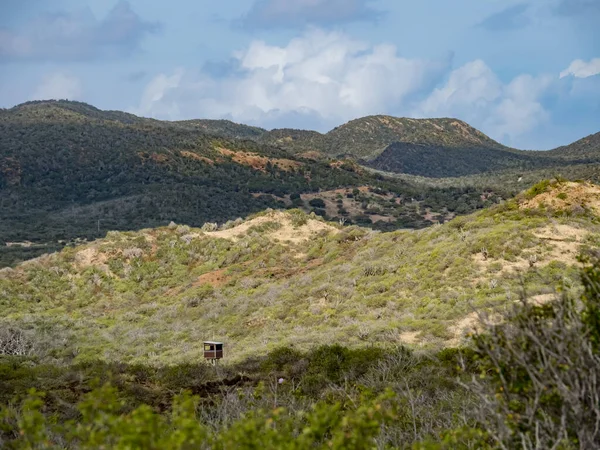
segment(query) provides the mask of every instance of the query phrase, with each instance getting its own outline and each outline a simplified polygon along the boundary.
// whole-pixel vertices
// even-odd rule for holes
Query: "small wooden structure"
[[[216,361],[223,358],[223,342],[206,341],[204,343],[204,358],[207,360],[211,360],[211,362],[216,363]]]

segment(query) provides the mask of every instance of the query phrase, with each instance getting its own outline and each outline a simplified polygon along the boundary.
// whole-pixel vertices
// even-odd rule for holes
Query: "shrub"
[[[525,299],[521,308],[516,310],[508,322],[495,326],[489,333],[475,337],[476,351],[479,356],[483,381],[473,381],[474,390],[483,398],[479,420],[500,448],[598,448],[600,444],[600,405],[597,399],[598,388],[597,381],[600,377],[600,253],[588,260],[592,264],[583,270],[582,276],[585,292],[579,300],[564,294],[561,298],[541,306],[529,303]]]
[[[324,201],[320,198],[314,198],[309,201],[309,205],[315,208],[325,208],[326,205]]]

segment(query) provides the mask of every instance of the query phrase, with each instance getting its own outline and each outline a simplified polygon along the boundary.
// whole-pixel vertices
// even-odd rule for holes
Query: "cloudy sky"
[[[51,0],[0,0],[0,107],[11,107],[26,100],[60,98],[84,101],[103,109],[117,109],[159,119],[222,118],[265,127],[309,128],[324,131],[354,118],[376,113],[412,117],[455,117],[465,120],[505,144],[527,149],[548,149],[600,131],[600,4],[600,0],[316,0]]]

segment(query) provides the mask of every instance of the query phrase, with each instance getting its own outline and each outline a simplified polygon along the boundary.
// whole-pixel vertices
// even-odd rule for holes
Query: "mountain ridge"
[[[60,100],[37,100],[20,104],[8,109],[0,110],[2,120],[13,119],[28,111],[41,109],[29,119],[37,120],[52,119],[52,114],[61,111],[66,112],[67,118],[75,118],[79,115],[94,120],[112,121],[127,124],[146,124],[154,126],[170,126],[188,129],[198,129],[208,134],[229,138],[255,140],[264,144],[278,146],[294,153],[317,151],[330,158],[349,156],[367,162],[375,159],[392,144],[400,143],[434,147],[469,149],[473,148],[503,150],[530,155],[539,152],[538,156],[565,157],[573,159],[585,157],[597,158],[600,153],[600,132],[590,135],[572,143],[549,150],[521,150],[509,147],[492,139],[480,131],[460,119],[444,117],[419,119],[386,115],[370,115],[350,120],[324,133],[312,130],[288,128],[276,128],[269,130],[224,119],[196,119],[169,121],[140,117],[130,113],[112,110],[105,111],[83,102]]]

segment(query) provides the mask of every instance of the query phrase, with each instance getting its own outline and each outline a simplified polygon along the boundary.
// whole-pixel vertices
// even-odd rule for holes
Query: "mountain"
[[[508,194],[466,187],[438,189],[370,173],[354,163],[296,156],[282,149],[252,140],[234,138],[239,135],[247,136],[260,130],[223,121],[168,122],[139,118],[130,114],[101,110],[82,103],[61,101],[28,103],[0,112],[0,240],[0,261],[6,264],[58,249],[74,239],[96,239],[110,230],[131,230],[168,224],[171,220],[197,226],[207,222],[222,223],[269,208],[301,208],[342,221],[386,229],[413,227],[419,228],[499,201]]]
[[[596,248],[600,240],[600,186],[585,183],[543,182],[506,203],[423,230],[379,233],[364,228],[340,226],[297,210],[264,212],[227,226],[195,228],[178,224],[132,232],[110,232],[105,238],[49,255],[0,271],[0,289],[5,300],[0,301],[1,326],[28,330],[33,325],[44,332],[44,348],[52,358],[80,362],[98,360],[159,365],[197,362],[202,356],[199,342],[208,339],[226,342],[228,360],[238,361],[285,344],[302,350],[326,343],[343,343],[354,348],[375,343],[387,346],[402,344],[437,348],[458,345],[465,330],[478,322],[474,310],[500,310],[518,301],[518,293],[524,291],[538,303],[553,297],[555,284],[576,292],[580,285],[577,255]]]
[[[332,157],[340,157],[347,156],[368,161],[375,158],[394,142],[401,142],[458,149],[465,148],[496,149],[500,150],[506,148],[460,120],[447,118],[439,119],[420,119],[402,118],[380,115],[355,119],[324,134],[299,130],[277,129],[265,133],[260,137],[261,141],[276,144],[295,153],[306,151],[319,151]]]
[[[238,139],[258,139],[267,131],[261,128],[240,124],[227,120],[220,120],[196,119],[195,120],[177,121],[171,123],[188,129],[195,129],[208,134],[229,138]]]
[[[351,121],[324,134],[311,131],[280,129],[265,132],[258,137],[259,141],[274,145],[296,154],[312,154],[337,158],[351,158],[368,167],[382,171],[417,175],[429,177],[453,177],[501,171],[526,171],[577,164],[588,164],[600,162],[600,133],[581,140],[568,146],[545,152],[523,151],[505,147],[464,122],[452,118],[429,119],[415,119],[384,116],[369,116]]]
[[[457,177],[481,173],[487,173],[508,170],[532,170],[536,168],[564,165],[564,161],[553,158],[542,159],[537,155],[521,153],[494,148],[466,147],[460,148],[402,142],[395,142],[386,147],[383,151],[372,160],[362,162],[367,166],[379,170],[390,172],[418,175],[428,177]]]
[[[591,161],[596,161],[600,160],[600,132],[586,137],[566,146],[562,146],[550,151],[544,152],[545,156],[561,158],[568,161],[575,160],[589,159]]]

